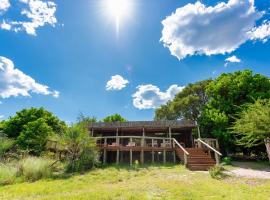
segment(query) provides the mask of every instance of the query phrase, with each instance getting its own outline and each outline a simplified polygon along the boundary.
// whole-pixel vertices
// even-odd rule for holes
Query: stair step
[[[211,157],[211,156],[206,153],[203,148],[186,148],[187,152],[188,150],[189,155],[187,158],[187,168],[191,170],[210,170],[208,169],[216,164],[216,162]],[[184,160],[184,153],[179,147],[176,151],[177,156],[182,160]]]

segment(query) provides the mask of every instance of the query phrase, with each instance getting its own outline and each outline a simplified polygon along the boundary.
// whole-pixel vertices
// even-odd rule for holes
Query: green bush
[[[65,159],[67,162],[67,169],[65,169],[69,172],[79,172],[87,170],[92,168],[98,161],[98,151],[97,151],[95,142],[92,137],[90,137],[88,132],[86,128],[84,126],[78,125],[73,125],[73,126],[69,128],[67,132],[62,136],[61,141],[66,150]]]
[[[231,165],[232,161],[231,157],[225,157],[222,159],[222,163],[226,165]]]
[[[6,137],[5,135],[1,134],[0,135],[0,159],[2,159],[7,151],[12,148],[15,143],[16,142],[12,139]]]
[[[2,164],[0,164],[0,185],[5,185],[14,183],[16,179],[17,169],[13,167]]]
[[[219,179],[223,178],[224,174],[223,172],[224,168],[223,169],[222,165],[216,165],[214,166],[209,169],[209,173],[211,177],[215,179]]]
[[[52,166],[51,168],[52,161],[45,158],[39,157],[41,158],[33,157],[27,157],[19,162],[19,168],[18,166],[19,171],[17,172],[19,173],[18,175],[23,177],[25,181],[35,181],[43,178],[47,178],[51,177],[52,173]]]
[[[53,134],[53,131],[51,127],[47,124],[45,120],[41,118],[33,122],[30,122],[25,125],[17,140],[18,145],[23,149],[26,149],[30,151],[30,153],[37,155],[40,155],[41,152],[45,150],[45,146],[49,136]]]
[[[137,170],[139,169],[139,165],[140,165],[138,160],[135,160],[134,163],[134,169]]]

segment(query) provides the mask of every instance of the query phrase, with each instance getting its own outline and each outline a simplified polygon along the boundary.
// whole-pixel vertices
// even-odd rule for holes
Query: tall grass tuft
[[[51,160],[44,158],[31,157],[27,157],[19,162],[19,175],[23,176],[23,178],[27,181],[35,181],[44,178],[48,178],[52,176],[52,173]]]
[[[5,185],[12,184],[14,183],[16,179],[17,169],[13,167],[2,164],[0,164],[0,185]]]

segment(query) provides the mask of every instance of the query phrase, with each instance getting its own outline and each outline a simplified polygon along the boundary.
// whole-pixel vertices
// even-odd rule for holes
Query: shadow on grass
[[[137,171],[145,169],[149,169],[153,167],[156,168],[171,169],[180,164],[168,163],[165,164],[161,163],[150,164],[138,165],[136,168],[135,165],[130,166],[129,164],[125,163],[121,163],[119,164],[103,164],[99,166],[89,170],[81,172],[68,173],[63,170],[63,171],[56,173],[50,178],[53,180],[60,180],[72,178],[74,176],[78,175],[82,175],[93,172],[96,170],[101,169],[109,169],[113,168],[114,169],[121,170],[123,169],[129,171]]]
[[[107,164],[101,165],[100,169],[114,168],[117,169],[136,170],[144,169],[148,169],[153,167],[158,168],[166,168],[171,169],[181,164],[169,163],[164,164],[162,163],[149,164],[137,165],[139,166],[132,165],[125,163],[121,163],[119,164]]]

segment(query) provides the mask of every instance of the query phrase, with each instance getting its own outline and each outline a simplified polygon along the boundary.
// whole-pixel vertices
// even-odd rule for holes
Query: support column
[[[104,144],[103,157],[103,164],[106,164],[107,150],[106,152],[107,142],[107,138],[104,139]]]
[[[131,167],[133,162],[132,155],[132,149],[130,147],[130,165]],[[132,138],[130,138],[130,142],[132,142]]]
[[[174,151],[176,151],[175,147],[175,143],[173,141],[173,160],[175,164],[176,162],[176,152]]]
[[[140,158],[141,164],[144,164],[144,154],[145,140],[145,130],[143,127],[143,133],[141,141],[141,153]]]
[[[166,161],[166,148],[165,150],[166,146],[164,145],[165,146],[163,152],[163,162],[165,165]],[[165,144],[165,139],[163,139],[163,144]]]
[[[91,135],[93,138],[94,134],[94,129],[92,129],[91,131]]]
[[[172,138],[171,135],[172,137],[171,131],[171,127],[169,127],[169,134],[170,142],[170,146],[172,146]]]
[[[153,151],[154,145],[154,139],[152,139],[152,164],[154,164],[154,149]]]
[[[119,164],[119,140],[118,133],[118,129],[117,127],[116,136],[117,136],[116,139],[117,150],[116,155],[116,164]]]

